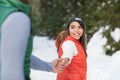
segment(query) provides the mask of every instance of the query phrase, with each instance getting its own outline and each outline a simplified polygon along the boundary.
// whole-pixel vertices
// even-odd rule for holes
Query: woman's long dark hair
[[[60,44],[69,34],[69,28],[70,24],[74,21],[77,21],[83,29],[83,34],[79,40],[80,44],[81,43],[86,55],[87,58],[86,45],[86,39],[85,34],[86,36],[85,31],[85,27],[83,21],[79,18],[71,18],[68,22],[67,27],[66,25],[67,29],[65,31],[61,31],[58,35],[57,38],[57,42],[56,42],[58,46],[57,47],[57,52],[59,50]]]

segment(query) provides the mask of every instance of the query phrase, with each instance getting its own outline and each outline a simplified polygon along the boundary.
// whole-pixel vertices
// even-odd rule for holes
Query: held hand
[[[69,59],[67,58],[64,58],[60,59],[60,60],[57,66],[56,65],[56,69],[59,71],[57,72],[62,72],[67,65],[68,65],[69,61]]]
[[[61,69],[63,68],[58,67],[58,65],[62,59],[56,59],[51,62],[51,63],[53,67],[52,70],[52,72],[57,73],[63,70]]]
[[[63,71],[64,69],[68,64],[69,63],[69,59],[67,58],[63,58],[61,59],[56,59],[51,62],[51,63],[53,67],[52,72],[57,73]]]
[[[69,59],[67,58],[62,58],[58,65],[58,67],[64,69],[69,63]]]

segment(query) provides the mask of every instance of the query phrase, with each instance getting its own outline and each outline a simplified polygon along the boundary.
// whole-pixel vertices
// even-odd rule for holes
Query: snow
[[[115,30],[111,32],[111,35],[116,42],[118,42],[120,40],[120,36],[118,36],[120,33],[120,29],[116,28]]]
[[[96,32],[90,41],[87,46],[87,51],[88,55],[87,62],[88,69],[87,74],[87,80],[120,80],[120,51],[117,51],[113,56],[109,56],[105,55],[104,48],[102,46],[106,43],[107,39],[104,37],[102,37],[101,32],[103,31],[102,27],[98,32]],[[50,62],[53,60],[57,58],[57,54],[56,49],[54,42],[56,41],[52,40],[48,40],[50,39],[47,37],[39,36],[35,36],[34,38],[33,55],[34,55],[42,59],[43,60]],[[34,80],[56,80],[56,73],[41,71],[36,71],[31,69],[31,79]],[[118,41],[120,40],[120,36],[115,36],[119,33],[119,29],[116,29],[115,31],[110,34],[113,35],[115,40]]]

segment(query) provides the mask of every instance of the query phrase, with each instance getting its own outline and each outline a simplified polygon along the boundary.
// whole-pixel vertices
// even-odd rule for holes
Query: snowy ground
[[[99,34],[103,31],[102,30],[101,28],[97,33],[95,33],[93,37],[88,44],[87,47],[88,59],[87,57],[88,67],[87,76],[87,80],[120,80],[120,51],[116,52],[117,53],[112,56],[113,57],[107,56],[104,54],[104,50],[102,46],[103,45],[106,43],[106,38],[101,38],[103,37]],[[39,37],[35,36],[34,39],[34,41],[33,54],[38,57],[42,59],[43,60],[51,62],[53,59],[57,58],[57,56],[56,49],[54,44],[54,40],[49,40],[48,37]],[[34,80],[57,80],[55,79],[56,77],[56,73],[41,71],[36,71],[31,69],[31,79]],[[118,35],[119,32],[120,34],[120,30],[117,29],[116,32],[116,34],[114,32],[110,34],[113,35],[115,37],[116,41],[120,40],[120,35],[119,37],[115,35]]]

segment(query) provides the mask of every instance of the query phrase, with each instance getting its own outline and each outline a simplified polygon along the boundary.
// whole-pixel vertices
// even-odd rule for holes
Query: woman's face
[[[70,36],[71,36],[76,39],[79,40],[80,38],[83,34],[83,29],[77,21],[73,21],[69,26],[69,32]]]

